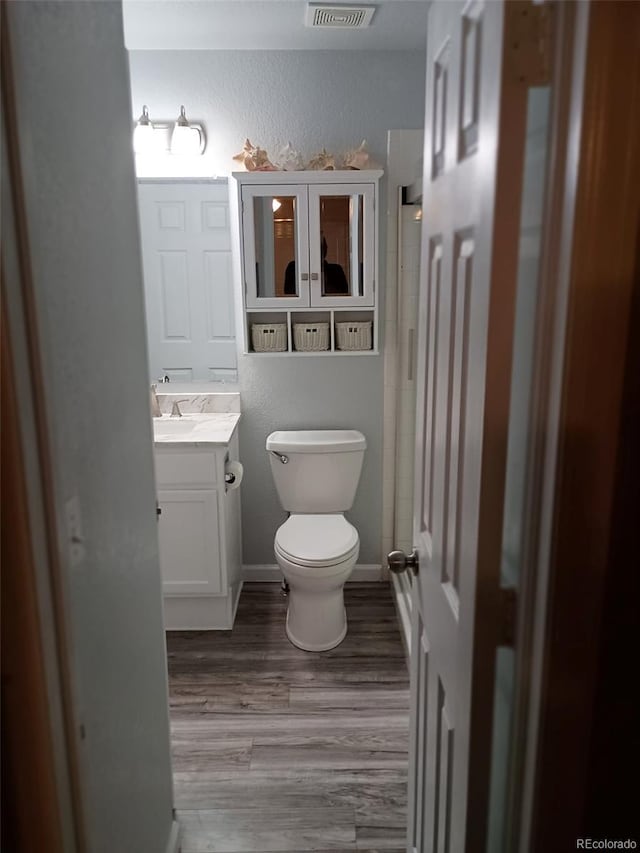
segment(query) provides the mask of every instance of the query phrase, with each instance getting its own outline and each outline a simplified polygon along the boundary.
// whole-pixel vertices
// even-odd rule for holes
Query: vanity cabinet
[[[158,502],[161,512],[159,527],[160,558],[162,575],[164,595],[218,595],[222,591],[223,583],[221,566],[218,494],[216,490],[200,491],[196,489],[159,489]]]
[[[225,467],[228,459],[238,459],[238,439],[236,433],[228,446],[212,446],[192,447],[155,443],[155,450],[160,558],[164,599],[165,626],[168,630],[211,629],[229,629],[233,626],[241,585],[241,539],[239,490],[229,488],[225,482]]]
[[[377,352],[378,231],[376,202],[381,171],[286,172],[234,173],[238,234],[237,249],[243,300],[245,353],[257,352],[252,327],[275,325],[279,344],[271,351],[318,355],[339,353],[346,323],[368,326],[368,337],[362,347],[353,346],[349,354]],[[307,348],[307,343],[320,328],[324,342]],[[304,341],[296,327],[301,324],[310,327]]]

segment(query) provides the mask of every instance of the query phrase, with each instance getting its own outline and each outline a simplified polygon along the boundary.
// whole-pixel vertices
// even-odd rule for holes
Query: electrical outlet
[[[65,509],[67,532],[68,553],[71,567],[79,565],[85,558],[85,549],[82,528],[80,505],[79,499],[76,494],[66,502]]]

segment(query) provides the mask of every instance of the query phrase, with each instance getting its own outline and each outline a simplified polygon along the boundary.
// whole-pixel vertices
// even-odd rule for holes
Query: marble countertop
[[[209,446],[224,446],[229,444],[240,419],[240,413],[224,412],[186,413],[181,417],[171,417],[165,414],[160,418],[153,418],[154,441],[155,447],[170,446],[192,447]]]

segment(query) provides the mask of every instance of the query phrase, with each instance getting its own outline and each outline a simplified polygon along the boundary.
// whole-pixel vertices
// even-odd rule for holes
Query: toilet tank
[[[342,512],[352,508],[360,476],[366,443],[365,435],[355,430],[304,430],[300,431],[276,431],[267,436],[266,446],[278,495],[283,508],[291,513],[323,513]]]

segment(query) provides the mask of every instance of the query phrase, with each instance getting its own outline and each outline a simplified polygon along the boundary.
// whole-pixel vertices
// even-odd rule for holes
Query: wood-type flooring
[[[385,584],[349,584],[344,594],[350,630],[342,644],[330,652],[310,653],[296,649],[287,639],[284,630],[287,603],[277,584],[249,583],[244,586],[233,632],[169,632],[167,636],[175,803],[182,830],[182,853],[277,853],[311,851],[385,851],[399,853],[405,850],[408,729],[408,675],[390,588]]]

